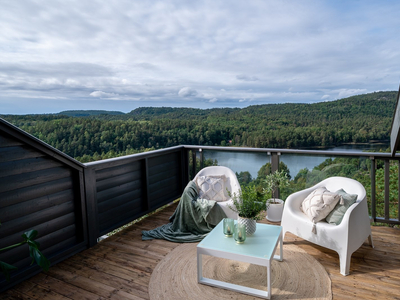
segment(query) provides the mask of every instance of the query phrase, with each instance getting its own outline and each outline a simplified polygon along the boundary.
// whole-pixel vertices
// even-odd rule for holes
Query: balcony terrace
[[[10,284],[0,277],[0,299],[149,299],[149,283],[152,272],[159,261],[180,244],[161,240],[141,241],[141,230],[149,230],[166,223],[177,206],[172,201],[179,198],[185,186],[204,163],[208,151],[227,151],[241,153],[263,153],[272,170],[278,169],[280,161],[287,155],[297,155],[300,165],[304,156],[356,158],[368,172],[371,221],[400,226],[399,201],[393,201],[393,188],[389,181],[391,166],[399,164],[400,156],[383,153],[309,151],[303,150],[189,146],[180,146],[84,164],[80,163],[4,121],[0,120],[0,222],[0,248],[20,241],[21,232],[34,228],[39,231],[38,241],[44,254],[50,259],[52,266],[48,272],[42,272],[36,265],[30,266],[30,259],[26,248],[1,253],[0,260],[16,265],[20,269],[13,273]],[[396,228],[372,226],[375,249],[364,245],[351,256],[350,276],[340,276],[338,255],[333,251],[314,245],[288,233],[283,243],[292,243],[303,249],[323,265],[332,280],[333,299],[352,299],[356,297],[364,299],[396,299],[400,293],[400,230]],[[166,208],[106,239],[98,242],[98,238],[129,222],[150,213],[167,204]],[[377,191],[376,173],[378,168],[384,172],[384,193],[382,204]],[[397,186],[394,191],[399,199],[399,176],[397,176]],[[378,205],[383,205],[383,214],[377,210]]]
[[[172,204],[164,209],[110,237],[100,242],[95,246],[71,257],[51,267],[47,273],[42,272],[10,289],[0,295],[0,299],[149,299],[148,289],[151,275],[158,262],[172,250],[180,244],[162,240],[141,241],[141,230],[149,230],[168,222],[169,217],[175,209],[176,204]],[[324,267],[331,278],[333,299],[397,299],[400,293],[400,229],[373,226],[372,231],[376,248],[372,249],[366,244],[353,254],[351,264],[351,275],[344,277],[339,272],[339,262],[337,253],[333,251],[314,245],[288,233],[283,244],[292,243],[300,247],[319,261]]]

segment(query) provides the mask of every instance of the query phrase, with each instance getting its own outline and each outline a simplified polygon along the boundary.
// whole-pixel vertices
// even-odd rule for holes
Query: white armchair
[[[286,201],[283,213],[281,225],[283,228],[283,238],[288,231],[300,237],[313,243],[335,251],[339,254],[340,266],[340,273],[345,276],[349,274],[351,257],[352,253],[356,251],[368,238],[371,248],[373,246],[366,194],[365,189],[362,184],[355,180],[349,178],[339,177],[330,177],[310,188],[291,194]],[[350,206],[339,225],[335,225],[322,221],[316,223],[316,233],[312,233],[313,224],[300,209],[301,202],[314,190],[319,187],[325,187],[330,191],[334,192],[340,189],[344,189],[348,194],[357,194],[358,196],[356,203]]]
[[[196,175],[193,181],[198,185],[199,176],[210,176],[225,175],[226,179],[225,184],[225,188],[233,195],[234,193],[238,194],[241,190],[240,185],[234,172],[230,169],[226,167],[222,166],[211,166],[201,169]],[[237,219],[238,214],[229,208],[228,205],[233,206],[233,201],[228,195],[225,189],[224,192],[228,199],[227,201],[222,201],[216,202],[222,209],[228,217],[233,219]]]

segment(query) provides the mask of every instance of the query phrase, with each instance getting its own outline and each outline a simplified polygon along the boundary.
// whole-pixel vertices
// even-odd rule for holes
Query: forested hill
[[[323,102],[311,104],[296,104],[292,103],[255,105],[241,109],[237,108],[220,108],[206,109],[184,108],[158,107],[140,107],[126,114],[138,120],[169,119],[181,118],[179,119],[196,118],[202,119],[210,117],[223,116],[229,117],[234,116],[256,116],[262,114],[266,115],[275,119],[285,115],[288,117],[294,116],[299,117],[299,112],[303,118],[312,119],[315,115],[319,115],[327,117],[337,117],[363,115],[373,115],[377,113],[384,117],[392,117],[397,92],[377,92],[375,93],[365,94],[328,102]]]
[[[162,148],[182,144],[260,147],[295,148],[321,146],[331,146],[354,142],[368,142],[372,140],[388,140],[397,92],[377,92],[369,94],[355,96],[335,101],[310,104],[278,104],[256,105],[241,109],[237,108],[216,108],[212,109],[172,108],[164,107],[158,108],[150,107],[138,108],[126,114],[89,113],[86,117],[83,110],[74,113],[80,117],[72,117],[65,114],[45,115],[5,115],[1,117],[73,157],[77,158],[83,162],[133,153],[147,149]]]

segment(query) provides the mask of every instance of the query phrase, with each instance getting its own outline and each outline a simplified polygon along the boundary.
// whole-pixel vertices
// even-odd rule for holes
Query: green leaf
[[[31,230],[26,232],[22,235],[22,238],[27,242],[34,239],[38,234],[39,233],[35,230]]]
[[[2,272],[5,276],[7,281],[10,281],[10,272],[17,269],[17,267],[11,265],[4,262],[0,261],[0,267]]]
[[[48,271],[48,270],[50,266],[50,262],[43,254],[40,250],[35,247],[29,247],[30,254],[33,260],[32,259],[32,264],[35,260],[36,262],[44,271]]]

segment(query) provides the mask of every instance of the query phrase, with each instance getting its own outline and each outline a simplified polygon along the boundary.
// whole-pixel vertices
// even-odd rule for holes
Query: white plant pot
[[[276,203],[271,203],[274,201],[273,199],[269,199],[268,201],[269,205],[267,211],[266,219],[272,222],[279,222],[281,221],[284,205],[284,201],[280,199],[275,198],[275,201]]]

